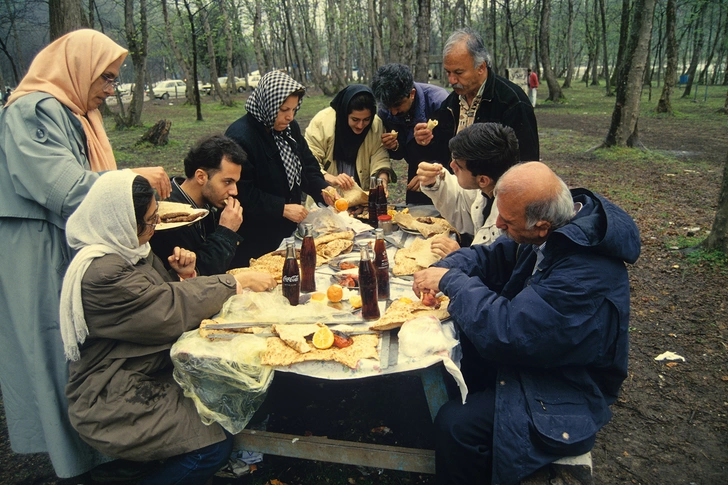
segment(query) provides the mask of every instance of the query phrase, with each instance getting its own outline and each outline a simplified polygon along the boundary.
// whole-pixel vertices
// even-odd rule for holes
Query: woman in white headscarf
[[[244,220],[238,232],[244,237],[231,264],[232,268],[249,266],[249,258],[256,258],[277,248],[283,239],[290,236],[308,213],[302,202],[305,192],[317,202],[332,205],[334,200],[321,191],[330,185],[325,181],[318,162],[311,152],[294,117],[300,107],[305,91],[305,87],[281,71],[271,71],[264,75],[246,103],[247,114],[230,125],[225,134],[237,142],[247,152],[248,160],[243,165],[241,178],[238,184],[239,199],[244,209]]]
[[[62,278],[71,256],[64,233],[67,218],[78,206],[101,172],[116,169],[116,162],[98,109],[106,97],[114,94],[114,86],[127,51],[100,32],[86,29],[70,33],[58,39],[39,52],[25,76],[0,113],[0,245],[3,249],[0,267],[0,381],[12,449],[19,453],[49,452],[57,476],[64,478],[79,475],[108,460],[83,443],[69,423],[64,391],[68,376],[59,329],[58,305]],[[150,180],[163,198],[171,191],[169,178],[161,167],[134,170]]]
[[[61,300],[61,329],[66,357],[71,360],[69,381],[66,391],[71,422],[84,440],[105,455],[135,461],[165,460],[161,466],[141,482],[149,484],[203,484],[229,459],[233,437],[216,424],[209,426],[203,424],[192,401],[174,381],[169,349],[183,332],[198,327],[201,320],[217,313],[228,298],[242,291],[244,274],[195,277],[196,254],[178,247],[167,259],[172,269],[168,272],[160,259],[151,252],[149,242],[159,217],[153,189],[145,179],[128,171],[116,171],[101,176],[66,225],[68,244],[77,251],[64,278]],[[269,288],[276,285],[271,277]]]

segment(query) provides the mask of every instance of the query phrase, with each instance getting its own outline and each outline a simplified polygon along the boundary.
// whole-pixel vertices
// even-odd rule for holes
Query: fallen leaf
[[[728,376],[722,376],[721,379],[723,381],[728,382]]]
[[[678,365],[678,363],[676,362],[669,362],[665,365],[668,367],[674,367]]]
[[[356,484],[356,480],[353,478],[348,478],[347,480],[349,484],[354,485]]]
[[[628,452],[627,451],[623,451],[623,456],[628,457],[626,456],[630,456]]]
[[[673,333],[669,333],[668,336],[669,336],[677,338],[677,335]]]

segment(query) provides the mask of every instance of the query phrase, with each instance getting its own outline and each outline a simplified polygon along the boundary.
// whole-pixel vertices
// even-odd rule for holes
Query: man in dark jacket
[[[416,142],[423,146],[427,145],[432,156],[439,160],[449,160],[448,142],[460,130],[475,123],[494,122],[513,128],[519,141],[521,161],[535,161],[540,159],[537,124],[533,108],[526,93],[518,86],[503,77],[496,75],[490,64],[490,55],[485,48],[482,37],[476,31],[466,28],[454,32],[447,41],[443,50],[443,66],[453,90],[435,115],[439,124],[433,129],[428,129],[426,123],[420,123],[415,126],[414,135]]]
[[[150,241],[153,250],[168,267],[166,259],[172,253],[176,245],[197,253],[197,274],[202,275],[224,274],[228,269],[242,238],[237,232],[243,220],[243,211],[239,201],[235,198],[238,194],[236,183],[240,180],[242,165],[246,159],[246,155],[242,148],[232,140],[222,135],[213,135],[204,138],[191,148],[184,160],[186,178],[182,177],[171,177],[172,191],[169,201],[188,204],[195,208],[203,208],[210,211],[209,215],[189,225],[167,230],[158,230]]]
[[[583,454],[592,448],[597,431],[611,419],[610,408],[627,373],[629,313],[630,299],[626,263],[635,263],[640,253],[639,231],[631,218],[613,203],[584,189],[569,190],[560,178],[539,161],[514,166],[499,179],[495,189],[499,228],[507,233],[490,246],[478,245],[456,251],[432,267],[414,274],[414,292],[441,291],[451,299],[448,309],[459,330],[463,351],[462,368],[469,391],[466,403],[451,401],[441,408],[436,419],[437,434],[436,465],[439,484],[515,484],[539,468],[563,456]]]
[[[378,113],[384,124],[384,132],[382,136],[382,144],[388,150],[392,160],[404,159],[408,165],[406,204],[429,205],[433,202],[419,191],[419,183],[416,174],[419,163],[423,161],[439,162],[449,170],[450,158],[434,159],[429,148],[417,144],[414,138],[414,127],[419,123],[426,123],[428,119],[433,118],[442,103],[448,97],[448,92],[441,87],[425,83],[416,83],[409,68],[402,64],[392,63],[380,67],[376,72],[372,81],[372,90],[381,106]]]

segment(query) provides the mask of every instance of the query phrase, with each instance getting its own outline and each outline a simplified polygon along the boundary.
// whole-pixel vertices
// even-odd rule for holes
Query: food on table
[[[353,246],[354,232],[350,230],[346,231],[341,231],[328,234],[319,237],[314,240],[318,256],[321,261],[317,261],[318,265],[322,264],[327,261],[341,254],[350,252]]]
[[[432,130],[439,124],[438,120],[435,120],[431,119],[427,121],[427,126],[426,128],[431,131]]]
[[[430,292],[421,292],[421,301],[425,306],[430,307],[437,309],[439,308],[440,304],[439,300]]]
[[[370,325],[369,329],[380,331],[388,330],[400,327],[405,322],[412,319],[423,316],[430,315],[434,316],[440,320],[443,320],[449,317],[447,310],[449,302],[449,298],[443,295],[437,298],[440,308],[436,308],[424,305],[421,300],[413,301],[408,298],[400,298],[392,303],[381,318]]]
[[[333,330],[332,332],[334,337],[333,346],[340,348],[350,347],[353,343],[352,337],[341,331]]]
[[[191,222],[192,222],[202,217],[206,214],[203,210],[198,212],[170,212],[159,216],[162,223]]]
[[[336,200],[334,205],[335,205],[336,210],[341,211],[339,212],[345,211],[348,209],[349,205],[347,200],[343,198],[340,198]]]
[[[431,247],[431,239],[415,239],[410,246],[399,250],[395,253],[393,273],[396,276],[411,275],[418,271],[426,268],[440,259],[440,257],[432,252]]]
[[[312,342],[313,346],[319,349],[327,349],[333,346],[335,338],[334,334],[328,327],[324,326],[317,330],[313,335]]]
[[[267,330],[265,326],[256,327],[232,328],[224,329],[212,329],[207,327],[212,324],[227,323],[223,320],[211,319],[203,319],[199,328],[199,336],[205,338],[211,338],[212,335],[226,335],[261,333]]]
[[[327,291],[327,297],[330,301],[335,303],[340,302],[343,296],[343,287],[337,284],[334,284],[329,287]]]
[[[361,296],[358,295],[354,295],[349,298],[349,301],[353,309],[357,309],[362,307],[363,302]]]
[[[379,335],[357,335],[350,338],[354,341],[350,346],[343,348],[332,347],[324,350],[314,348],[305,353],[300,353],[287,345],[280,339],[276,337],[269,337],[266,342],[268,347],[261,355],[261,361],[264,365],[277,366],[286,366],[305,361],[335,361],[355,370],[360,360],[368,358],[378,359],[377,347],[379,339]]]
[[[282,272],[285,261],[285,251],[275,251],[261,256],[259,259],[251,258],[249,268],[234,268],[227,271],[228,274],[236,274],[247,271],[256,271],[269,273],[280,284],[282,280]]]
[[[358,268],[358,265],[350,261],[342,261],[339,265],[339,269],[344,270]]]
[[[336,279],[338,285],[345,288],[358,288],[359,284],[359,279],[358,274],[352,273],[345,273],[341,274],[334,275],[335,281]]]
[[[360,206],[368,204],[369,194],[362,189],[359,185],[355,183],[351,189],[345,189],[341,188],[339,189],[342,195],[342,198],[347,201],[349,208],[353,207]]]
[[[283,342],[299,353],[305,353],[311,351],[311,347],[306,340],[307,336],[312,335],[321,328],[326,327],[321,323],[313,324],[275,324],[271,326],[273,333],[278,335]]]
[[[393,220],[401,227],[411,230],[420,232],[424,237],[428,238],[440,234],[448,234],[456,231],[445,219],[436,217],[414,217],[408,213],[401,212],[394,215]]]

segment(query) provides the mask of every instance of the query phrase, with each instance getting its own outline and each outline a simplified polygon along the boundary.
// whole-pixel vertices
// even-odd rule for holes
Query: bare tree
[[[542,0],[542,4],[540,22],[540,52],[544,78],[546,79],[549,90],[549,95],[547,99],[553,102],[560,102],[564,97],[561,89],[552,69],[551,64],[549,49],[550,12],[551,0]]]
[[[568,0],[568,22],[566,46],[567,48],[567,70],[564,82],[561,88],[571,88],[571,83],[574,75],[575,65],[573,42],[574,18],[574,0]]]
[[[418,0],[417,29],[417,50],[414,77],[415,81],[420,82],[427,83],[429,77],[428,73],[429,61],[430,39],[431,0]]]
[[[603,66],[605,81],[606,79],[606,96],[613,96],[611,89],[608,61],[607,36],[606,15],[605,8],[605,0],[599,0],[599,5],[601,21],[602,33]]]
[[[379,19],[375,12],[374,0],[367,0],[367,8],[370,26],[372,34],[372,39],[374,51],[374,61],[373,70],[385,64]]]
[[[261,21],[262,13],[261,0],[255,0],[253,18],[253,30],[254,48],[256,59],[259,69],[260,74],[267,72],[272,68],[272,65],[266,51],[263,47]]]
[[[49,21],[50,37],[51,41],[55,40],[67,33],[88,26],[88,22],[81,6],[81,0],[48,0],[49,10]]]
[[[141,117],[143,109],[144,95],[144,83],[147,71],[148,41],[147,6],[147,0],[139,0],[139,20],[138,29],[135,24],[134,7],[135,0],[125,0],[124,8],[125,26],[125,34],[131,59],[134,66],[134,83],[132,99],[125,119],[117,119],[117,127],[142,126]]]
[[[701,57],[702,49],[704,42],[703,29],[702,29],[705,13],[708,5],[707,1],[703,0],[696,5],[697,13],[695,17],[695,23],[693,43],[693,52],[690,63],[686,74],[688,74],[688,80],[683,93],[682,98],[686,98],[690,96],[692,87],[699,62]]]
[[[677,50],[677,44],[675,32],[676,20],[676,0],[668,0],[666,8],[666,30],[667,44],[666,49],[667,63],[662,93],[655,111],[659,113],[666,113],[673,114],[671,103],[671,97],[676,82],[678,57]]]
[[[725,254],[728,254],[728,156],[724,169],[720,193],[719,192],[718,206],[715,219],[709,236],[702,242],[701,246],[706,249],[720,251]]]
[[[655,4],[655,0],[635,0],[628,45],[625,50],[623,65],[618,66],[615,107],[612,116],[609,131],[604,142],[604,146],[636,146],[639,142],[638,127],[640,100],[649,48]]]
[[[167,6],[167,0],[161,0],[161,2],[166,38],[170,48],[176,61],[188,82],[187,81],[186,98],[188,104],[195,104],[194,94],[191,88],[190,82],[193,78],[192,70],[188,61],[187,57],[183,54],[179,44],[176,38],[173,34],[172,25],[169,18]],[[179,9],[177,9],[177,17],[179,20],[180,14]],[[180,22],[182,28],[184,28],[184,24]]]
[[[225,106],[232,106],[232,100],[228,89],[223,90],[219,82],[219,73],[217,65],[216,55],[212,32],[209,19],[209,11],[203,6],[199,0],[196,0],[197,12],[199,15],[203,28],[209,61],[209,66],[211,87],[211,91],[217,94],[221,98],[221,103]],[[228,76],[228,82],[233,77]]]

